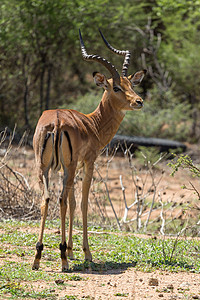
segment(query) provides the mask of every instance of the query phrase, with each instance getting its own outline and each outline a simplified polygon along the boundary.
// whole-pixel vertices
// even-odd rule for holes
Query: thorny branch
[[[116,213],[112,202],[110,196],[107,184],[106,182],[101,175],[100,171],[99,171],[97,167],[96,170],[101,179],[101,180],[104,184],[106,189],[107,195],[109,201],[114,214],[115,218],[116,219],[119,230],[121,230],[121,226],[119,222],[119,220]]]

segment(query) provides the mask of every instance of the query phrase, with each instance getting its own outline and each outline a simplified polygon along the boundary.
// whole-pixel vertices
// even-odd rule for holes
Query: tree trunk
[[[29,124],[28,109],[28,79],[26,76],[24,84],[25,87],[24,92],[24,115],[25,127],[28,128],[29,128]]]
[[[40,76],[40,113],[41,115],[43,111],[43,107],[44,91],[44,80],[45,70],[46,66],[45,68],[45,63],[43,62],[42,68]]]
[[[52,67],[50,64],[48,67],[47,81],[46,92],[45,107],[46,111],[47,110],[49,109],[50,97],[51,80],[51,78]]]
[[[24,108],[24,117],[25,127],[28,128],[30,127],[29,123],[28,108],[28,93],[29,89],[28,84],[28,71],[26,71],[26,68],[29,69],[29,59],[26,54],[23,57],[23,63],[22,68],[24,79],[24,94],[23,98]]]

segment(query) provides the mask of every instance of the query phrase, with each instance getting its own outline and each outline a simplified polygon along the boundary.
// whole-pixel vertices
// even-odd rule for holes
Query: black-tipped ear
[[[147,70],[143,70],[138,72],[137,72],[134,74],[129,76],[128,78],[132,84],[134,86],[138,85],[142,80],[147,72]]]
[[[107,89],[109,84],[105,76],[105,75],[102,74],[98,72],[94,72],[93,75],[95,84],[100,87],[102,87],[106,90]]]
[[[95,77],[95,75],[99,72],[93,72],[93,77]]]

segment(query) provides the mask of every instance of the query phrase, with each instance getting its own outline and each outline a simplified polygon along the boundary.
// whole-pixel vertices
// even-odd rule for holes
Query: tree
[[[162,48],[160,52],[160,60],[164,62],[168,71],[172,74],[173,78],[176,83],[173,88],[177,95],[181,97],[183,101],[187,100],[191,105],[192,108],[191,115],[193,122],[191,137],[200,139],[200,125],[199,121],[200,97],[200,46],[199,42],[200,38],[200,1],[184,0],[175,1],[157,0],[157,5],[154,10],[155,15],[161,20],[164,28],[163,31],[164,41],[162,44]]]

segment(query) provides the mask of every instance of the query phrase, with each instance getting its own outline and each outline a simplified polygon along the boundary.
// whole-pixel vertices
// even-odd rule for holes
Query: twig
[[[114,214],[115,218],[116,219],[119,230],[121,230],[121,226],[119,222],[119,220],[116,213],[110,197],[109,192],[106,181],[104,180],[99,171],[97,167],[96,170],[101,179],[105,186],[108,198],[112,209]]]
[[[200,201],[200,193],[193,184],[193,183],[189,181],[190,184],[194,190],[196,192],[199,199]]]
[[[165,220],[163,216],[163,204],[162,199],[159,191],[159,196],[160,200],[159,201],[161,205],[161,210],[160,215],[162,222],[160,231],[162,235],[165,235],[164,231],[165,225]]]
[[[122,179],[122,175],[119,176],[119,177],[122,190],[124,203],[125,205],[125,209],[124,213],[123,222],[126,222],[127,217],[128,213],[128,209],[125,193],[125,187],[123,186]]]

